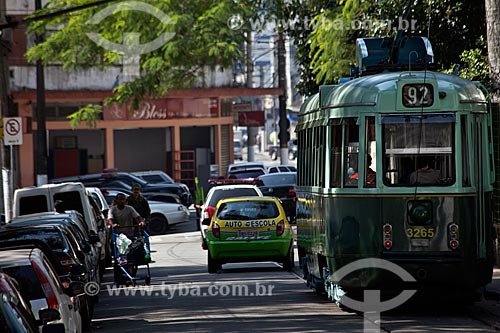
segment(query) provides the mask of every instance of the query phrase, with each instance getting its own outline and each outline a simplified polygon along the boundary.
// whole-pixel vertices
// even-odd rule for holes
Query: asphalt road
[[[194,215],[190,221],[171,228],[168,234],[151,237],[153,263],[149,266],[152,278],[151,286],[123,287],[117,288],[113,283],[112,269],[108,269],[99,295],[100,301],[96,308],[94,324],[99,327],[95,332],[140,332],[144,333],[157,332],[348,332],[363,332],[365,323],[373,325],[360,314],[343,310],[306,287],[297,266],[295,273],[285,272],[278,264],[269,262],[257,263],[227,264],[219,274],[207,274],[207,252],[201,249],[199,232],[195,231]],[[471,313],[470,308],[456,308],[449,304],[433,306],[433,299],[427,304],[383,315],[381,328],[376,326],[367,332],[495,332]],[[146,266],[140,266],[139,275],[145,275]]]

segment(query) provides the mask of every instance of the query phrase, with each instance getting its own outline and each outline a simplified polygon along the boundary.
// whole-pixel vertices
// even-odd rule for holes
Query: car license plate
[[[258,237],[259,235],[259,231],[257,230],[238,230],[238,234],[237,232],[238,237]]]

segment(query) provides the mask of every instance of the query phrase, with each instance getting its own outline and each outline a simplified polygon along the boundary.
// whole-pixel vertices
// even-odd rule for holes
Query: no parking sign
[[[3,121],[4,139],[4,145],[22,145],[22,117],[5,117]]]

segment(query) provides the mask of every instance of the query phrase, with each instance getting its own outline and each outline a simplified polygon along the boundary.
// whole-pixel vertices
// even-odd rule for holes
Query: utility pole
[[[252,51],[252,33],[251,31],[247,33],[246,54],[246,84],[247,88],[253,88],[253,73],[254,69],[252,57],[253,52]],[[255,127],[249,125],[247,128],[247,161],[251,162],[255,161],[255,154],[254,149],[255,141]]]
[[[48,157],[47,150],[46,124],[45,109],[45,95],[44,72],[44,68],[41,60],[36,60],[36,87],[37,91],[36,96],[37,96],[36,113],[37,125],[35,145],[35,158],[36,184],[39,185],[46,184],[48,180],[47,173],[47,161]],[[35,10],[38,10],[42,8],[41,4],[41,0],[35,0]],[[43,35],[35,35],[35,41],[37,44],[43,41]]]
[[[0,116],[3,123],[3,117],[8,114],[9,79],[8,56],[10,49],[10,42],[5,39],[5,29],[1,31],[0,40]],[[5,168],[5,149],[3,135],[0,144],[0,165],[2,168],[2,172],[0,172],[0,182],[2,185],[2,191],[0,191],[0,212],[5,213],[6,215],[6,221],[10,221],[10,190],[8,172],[8,168]],[[7,24],[6,13],[6,0],[0,0],[0,24]]]
[[[288,164],[288,142],[289,136],[287,123],[286,98],[286,62],[285,55],[286,51],[285,46],[284,36],[282,31],[279,31],[278,34],[277,44],[278,52],[278,85],[282,92],[279,96],[279,133],[280,147],[281,165],[285,165]]]

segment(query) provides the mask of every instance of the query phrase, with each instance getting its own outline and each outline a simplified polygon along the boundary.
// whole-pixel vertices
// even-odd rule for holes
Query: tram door
[[[486,155],[483,150],[489,145],[484,134],[486,125],[483,123],[484,115],[479,115],[475,114],[474,117],[472,138],[473,136],[473,143],[472,147],[474,156],[472,160],[475,183],[476,190],[477,192],[475,205],[477,250],[477,258],[486,259],[486,233],[487,231],[485,227],[487,224],[485,213],[485,192],[484,188],[485,180],[485,166],[487,167],[488,160],[483,160]]]

